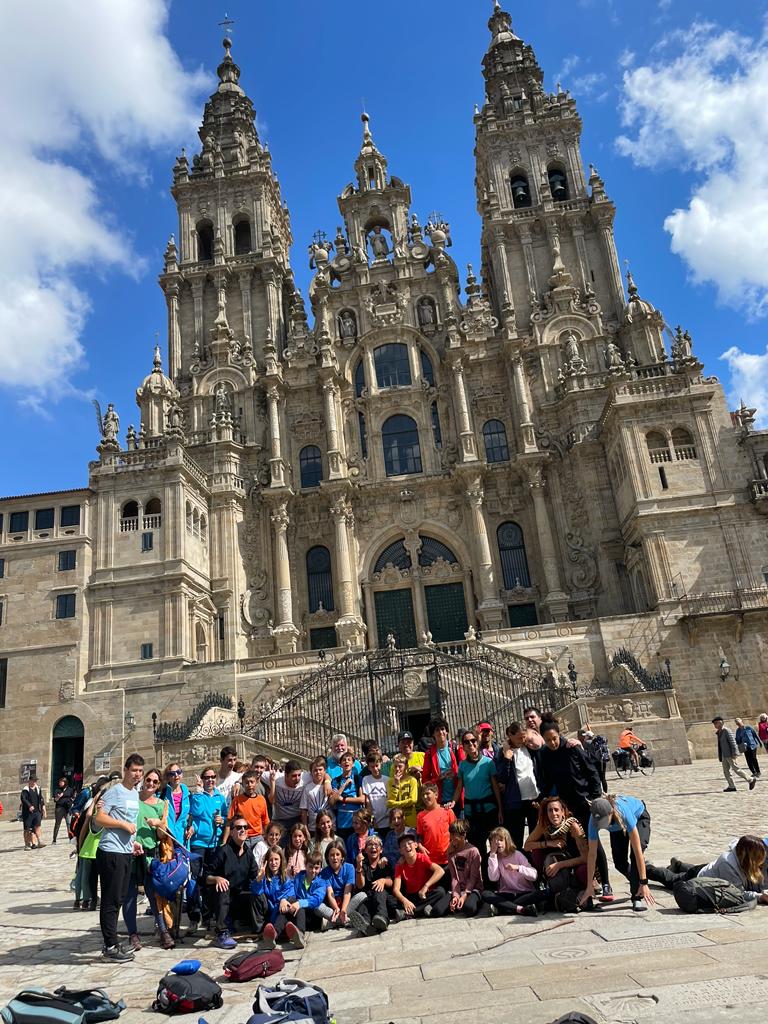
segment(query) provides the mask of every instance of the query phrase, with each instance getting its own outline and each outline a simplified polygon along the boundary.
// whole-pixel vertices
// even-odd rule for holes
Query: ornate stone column
[[[470,483],[466,492],[466,498],[470,512],[475,561],[474,574],[480,599],[477,611],[478,618],[483,629],[497,629],[502,626],[503,616],[503,608],[495,578],[493,560],[483,508],[484,492],[481,479],[477,478]]]
[[[290,563],[287,539],[289,520],[286,502],[281,502],[274,507],[270,517],[274,534],[276,613],[277,622],[271,631],[278,653],[290,653],[295,652],[299,635],[299,631],[293,623],[292,589]]]
[[[350,545],[349,528],[354,526],[354,517],[351,505],[345,496],[340,496],[329,509],[334,523],[336,564],[336,590],[338,597],[340,616],[336,623],[336,629],[339,646],[345,647],[348,642],[355,648],[364,647],[365,627],[359,612],[359,603]]]
[[[193,356],[200,356],[203,351],[203,333],[204,329],[203,310],[203,300],[204,278],[198,277],[192,281],[192,288],[194,311],[194,341]]]
[[[609,276],[616,312],[620,316],[625,306],[625,298],[624,287],[616,248],[611,219],[608,211],[604,211],[600,221],[600,231],[605,255],[609,270]]]
[[[250,269],[245,269],[238,272],[238,279],[240,287],[242,307],[243,323],[243,331],[244,337],[251,344],[253,335],[252,328],[251,282],[252,273]]]
[[[329,469],[329,480],[339,479],[345,476],[344,468],[340,447],[338,405],[339,387],[334,381],[327,379],[322,384],[326,427],[327,453]]]
[[[513,288],[508,265],[505,238],[503,230],[497,229],[493,234],[493,254],[492,258],[499,290],[498,299],[499,307],[503,306],[506,299],[510,304],[514,302]]]
[[[450,364],[453,375],[454,385],[454,393],[456,404],[461,450],[461,462],[478,461],[475,436],[472,428],[469,410],[469,405],[462,363],[460,356],[455,356]]]
[[[535,435],[534,426],[531,417],[531,411],[527,385],[522,358],[519,354],[513,356],[512,363],[516,400],[520,417],[519,423],[522,435],[524,452],[534,452],[538,450]]]
[[[280,391],[276,385],[272,385],[267,388],[266,392],[270,433],[270,471],[272,487],[282,487],[286,486],[285,475],[285,467],[282,455],[280,424],[280,413],[279,409]]]
[[[175,281],[167,284],[165,290],[167,306],[168,322],[169,368],[170,375],[173,380],[181,371],[181,349],[179,331],[179,285]]]
[[[545,480],[542,466],[539,464],[526,467],[534,508],[535,519],[546,589],[544,604],[554,621],[566,621],[568,617],[568,598],[562,587],[560,578],[559,561],[549,519],[544,493]]]

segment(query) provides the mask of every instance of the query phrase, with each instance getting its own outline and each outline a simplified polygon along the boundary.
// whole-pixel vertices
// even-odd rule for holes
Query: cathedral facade
[[[486,100],[476,115],[476,197],[482,225],[479,266],[460,270],[450,256],[450,227],[439,216],[420,224],[406,183],[390,171],[365,114],[353,178],[338,195],[340,225],[331,239],[319,232],[309,249],[313,277],[306,300],[296,287],[289,260],[290,215],[227,41],[191,163],[183,152],[172,170],[179,229],[167,244],[160,281],[168,309],[167,361],[157,348],[151,369],[136,392],[137,414],[122,426],[114,406],[100,412],[98,456],[81,491],[7,498],[0,501],[0,717],[0,791],[15,792],[22,767],[35,761],[42,778],[82,756],[87,774],[135,747],[151,753],[154,722],[181,719],[212,690],[250,707],[329,655],[375,648],[460,644],[481,634],[483,641],[601,682],[618,647],[628,648],[644,666],[670,670],[691,744],[705,754],[711,713],[755,715],[768,705],[766,629],[768,610],[768,433],[754,430],[754,409],[730,413],[719,381],[705,374],[687,331],[670,328],[627,273],[626,291],[612,232],[615,210],[597,169],[582,164],[579,114],[568,92],[547,93],[533,50],[514,33],[509,15],[495,5],[483,66]]]

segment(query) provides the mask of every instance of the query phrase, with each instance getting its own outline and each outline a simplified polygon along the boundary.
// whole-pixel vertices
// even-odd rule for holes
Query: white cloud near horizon
[[[745,352],[733,345],[719,357],[728,364],[730,376],[730,386],[727,393],[732,408],[737,408],[743,399],[749,407],[757,408],[756,425],[761,428],[768,426],[768,344],[763,354]]]
[[[687,205],[671,211],[663,224],[671,239],[671,249],[685,262],[694,283],[714,285],[719,301],[740,310],[749,318],[768,316],[768,33],[753,38],[698,20],[685,30],[671,33],[660,41],[647,61],[626,67],[623,76],[622,120],[627,131],[616,140],[620,151],[642,167],[677,167],[690,183]]]
[[[90,304],[86,290],[75,282],[79,271],[137,273],[143,267],[133,250],[128,227],[117,223],[108,196],[102,199],[95,173],[106,166],[113,178],[141,177],[149,149],[189,139],[199,119],[199,96],[211,80],[200,71],[186,72],[166,36],[169,0],[59,0],[54,4],[0,5],[0,122],[3,126],[4,167],[0,182],[0,222],[3,226],[3,245],[0,249],[0,384],[32,402],[69,391],[73,374],[85,359],[82,335]]]

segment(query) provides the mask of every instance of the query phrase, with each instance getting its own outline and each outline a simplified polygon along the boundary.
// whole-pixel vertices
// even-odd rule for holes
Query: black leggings
[[[598,837],[597,850],[596,873],[599,880],[602,885],[609,884],[609,872],[606,854]],[[571,808],[573,813],[584,829],[585,835],[588,834],[588,830],[590,818],[590,805],[586,803],[575,810]],[[588,878],[587,883],[588,891],[591,891],[592,880]],[[614,854],[614,863],[616,864],[617,870],[621,870],[616,863]]]
[[[541,889],[517,894],[502,892],[483,891],[482,900],[484,904],[495,907],[500,914],[516,914],[519,907],[525,907],[531,905],[538,907],[545,907],[551,903],[551,895],[547,889]]]
[[[634,854],[630,845],[630,834],[621,831],[609,832],[613,863],[618,872],[629,879],[631,896],[635,898],[639,888],[640,878]],[[645,850],[649,842],[651,829],[650,816],[646,808],[637,821],[636,827],[640,839],[641,849]]]
[[[481,897],[478,892],[473,891],[466,894],[466,898],[464,904],[461,909],[451,911],[449,907],[449,912],[457,916],[472,917],[476,916],[481,906]]]
[[[691,865],[680,862],[679,869],[676,873],[668,868],[657,867],[651,864],[646,864],[646,873],[649,880],[660,883],[667,889],[672,890],[677,882],[682,881],[686,881],[697,876],[700,870],[707,865],[703,864],[697,865]]]

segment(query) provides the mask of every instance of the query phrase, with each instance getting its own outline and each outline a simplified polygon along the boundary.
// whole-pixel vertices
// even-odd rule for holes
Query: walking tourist
[[[716,733],[718,755],[727,784],[724,792],[736,792],[736,786],[733,777],[734,773],[748,783],[750,791],[754,789],[757,781],[755,774],[750,775],[737,764],[738,749],[734,735],[724,724],[722,716],[718,715],[711,720]]]
[[[758,732],[759,736],[764,748],[768,753],[768,714],[764,713],[761,713],[758,720]]]
[[[74,801],[74,792],[66,777],[61,777],[53,794],[55,820],[52,844],[56,845],[59,832],[62,821],[66,821],[68,815]]]
[[[608,743],[606,738],[593,732],[588,725],[578,730],[578,736],[588,760],[592,762],[600,777],[603,793],[607,792],[606,768],[610,760],[610,752]]]
[[[23,833],[25,850],[33,850],[43,848],[46,844],[41,841],[41,824],[46,815],[45,801],[36,776],[31,774],[27,784],[22,788],[20,796]]]
[[[734,737],[739,751],[744,754],[748,768],[756,778],[760,778],[761,772],[758,759],[758,751],[762,746],[759,735],[751,725],[745,725],[744,720],[738,717],[735,721],[737,729]]]

